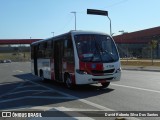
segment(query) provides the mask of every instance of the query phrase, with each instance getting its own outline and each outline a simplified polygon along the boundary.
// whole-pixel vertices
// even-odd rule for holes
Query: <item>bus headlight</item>
[[[121,68],[117,69],[115,73],[117,73],[121,72]]]
[[[87,74],[87,72],[83,70],[76,69],[76,72],[80,74]]]

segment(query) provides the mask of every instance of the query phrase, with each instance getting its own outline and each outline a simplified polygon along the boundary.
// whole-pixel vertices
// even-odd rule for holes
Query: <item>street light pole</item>
[[[76,29],[76,12],[74,11],[72,12],[70,12],[74,14],[75,18],[75,31]]]
[[[30,37],[30,45],[32,43],[31,40],[32,37]]]
[[[112,37],[112,31],[111,20],[109,16],[107,16],[110,22],[110,34]]]
[[[109,16],[108,15],[108,11],[101,10],[91,9],[87,9],[87,14],[98,15],[107,16],[110,22],[110,35],[112,36],[113,35],[112,32],[111,20]]]
[[[54,38],[54,32],[51,32],[53,35]]]

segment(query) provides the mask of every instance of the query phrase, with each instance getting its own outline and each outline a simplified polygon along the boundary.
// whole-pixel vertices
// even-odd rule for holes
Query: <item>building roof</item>
[[[148,29],[137,31],[129,33],[125,33],[121,35],[115,36],[113,37],[116,43],[120,43],[137,44],[135,43],[140,44],[146,44],[150,42],[152,40],[156,39],[160,40],[160,26],[156,27]],[[43,39],[0,39],[0,44],[32,44],[30,43],[35,42],[41,40]]]
[[[31,44],[33,42],[41,40],[42,39],[0,39],[0,44]]]
[[[147,43],[153,39],[155,38],[159,38],[160,40],[160,26],[158,27],[152,28],[139,31],[137,31],[129,33],[125,33],[121,35],[115,36],[113,37],[116,43]]]

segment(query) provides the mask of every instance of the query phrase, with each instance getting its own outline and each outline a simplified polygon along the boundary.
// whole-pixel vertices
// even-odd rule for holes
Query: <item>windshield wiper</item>
[[[101,63],[103,60],[102,59],[101,52],[101,48],[99,44],[100,43],[97,43],[96,39],[95,41],[95,47],[96,49],[94,52],[92,60],[93,60],[95,54],[95,51],[99,51],[98,52],[100,57]]]
[[[109,52],[106,50],[103,51],[108,54],[110,58],[114,61],[115,60],[112,54],[110,53],[112,52]]]
[[[113,56],[112,57],[111,53],[106,50],[102,48],[103,47],[98,44],[100,43],[97,44],[100,51],[101,60],[102,60],[102,56],[101,51],[103,54],[103,52],[107,53],[108,56],[112,59],[111,62],[113,62],[115,60]]]

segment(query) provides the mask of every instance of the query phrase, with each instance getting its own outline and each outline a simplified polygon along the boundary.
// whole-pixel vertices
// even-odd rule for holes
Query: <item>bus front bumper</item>
[[[80,74],[76,73],[75,78],[76,76],[76,83],[77,85],[80,84],[78,85],[83,84],[92,84],[106,82],[110,82],[119,81],[121,77],[121,72],[119,72],[117,73],[104,75],[102,76],[95,76],[88,74]]]

